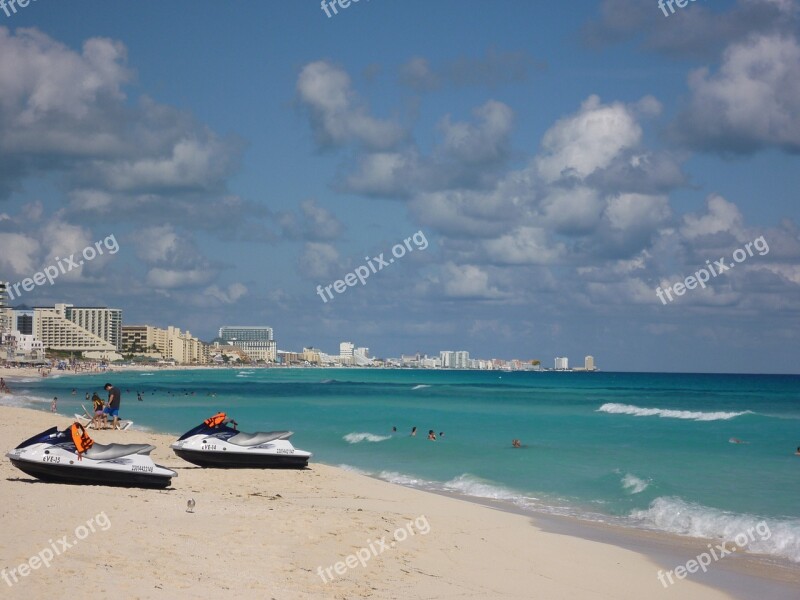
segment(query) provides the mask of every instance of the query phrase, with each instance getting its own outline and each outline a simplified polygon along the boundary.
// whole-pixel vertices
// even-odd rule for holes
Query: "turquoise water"
[[[220,409],[232,415],[244,430],[293,429],[295,446],[315,453],[314,460],[357,469],[398,483],[514,502],[521,507],[691,535],[730,538],[765,519],[771,535],[751,544],[751,549],[800,561],[800,457],[793,454],[800,441],[800,376],[586,373],[507,373],[466,371],[255,369],[181,371],[59,378],[15,384],[25,403],[39,405],[57,395],[61,414],[80,412],[85,392],[99,391],[107,378],[123,389],[122,416],[141,426],[178,435]],[[446,434],[436,443],[426,440],[429,428]],[[520,438],[525,448],[512,449],[511,439]],[[413,425],[418,428],[417,438],[408,435]],[[144,402],[136,402],[136,391],[143,392]],[[734,436],[748,444],[729,443]]]

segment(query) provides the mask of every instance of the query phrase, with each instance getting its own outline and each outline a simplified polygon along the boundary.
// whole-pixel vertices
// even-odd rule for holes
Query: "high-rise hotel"
[[[7,307],[7,283],[0,281],[0,334],[13,330],[12,320],[13,310]]]
[[[69,304],[57,304],[53,307],[33,308],[33,335],[44,344],[45,348],[54,350],[75,351],[107,351],[114,352],[121,348],[121,336],[122,310],[102,307],[75,307]]]
[[[263,326],[224,326],[219,329],[219,336],[224,342],[241,348],[252,361],[277,361],[277,349],[276,342],[273,338],[273,331],[271,327]]]

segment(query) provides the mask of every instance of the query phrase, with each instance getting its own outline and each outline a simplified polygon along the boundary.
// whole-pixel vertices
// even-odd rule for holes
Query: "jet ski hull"
[[[172,475],[164,475],[141,472],[132,472],[112,470],[103,470],[95,468],[72,465],[64,466],[10,457],[11,464],[23,472],[44,482],[55,483],[114,486],[119,487],[167,488],[171,483]]]
[[[307,467],[310,456],[294,455],[283,454],[279,455],[253,452],[211,451],[204,451],[172,448],[177,456],[188,462],[202,467],[221,468],[248,468],[301,469]]]
[[[177,456],[191,463],[202,467],[219,468],[260,468],[283,469],[301,469],[306,467],[312,454],[306,451],[295,448],[288,439],[294,434],[290,431],[280,431],[245,433],[223,425],[213,428],[203,423],[185,433],[171,447]]]

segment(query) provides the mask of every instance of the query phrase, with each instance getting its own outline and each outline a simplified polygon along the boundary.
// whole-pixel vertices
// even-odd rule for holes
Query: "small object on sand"
[[[192,513],[194,512],[194,508],[196,504],[195,500],[191,497],[187,502],[187,512]]]

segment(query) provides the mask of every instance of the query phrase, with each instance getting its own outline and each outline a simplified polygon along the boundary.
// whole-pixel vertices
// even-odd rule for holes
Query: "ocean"
[[[771,535],[757,537],[749,549],[800,563],[800,456],[793,455],[800,442],[800,376],[689,374],[446,371],[342,369],[221,369],[211,370],[134,372],[28,380],[14,384],[17,396],[3,398],[3,402],[48,409],[52,396],[58,396],[60,414],[80,413],[85,392],[101,391],[108,379],[123,390],[121,416],[151,430],[179,435],[220,409],[236,419],[244,431],[292,429],[294,446],[315,453],[312,461],[341,466],[404,485],[508,502],[523,510],[531,510],[684,535],[731,539],[764,520]],[[435,442],[425,439],[432,428],[439,439]],[[522,440],[523,448],[512,448],[514,438]],[[123,435],[126,442],[136,437],[132,431]],[[415,438],[408,435],[414,425],[419,429]]]

